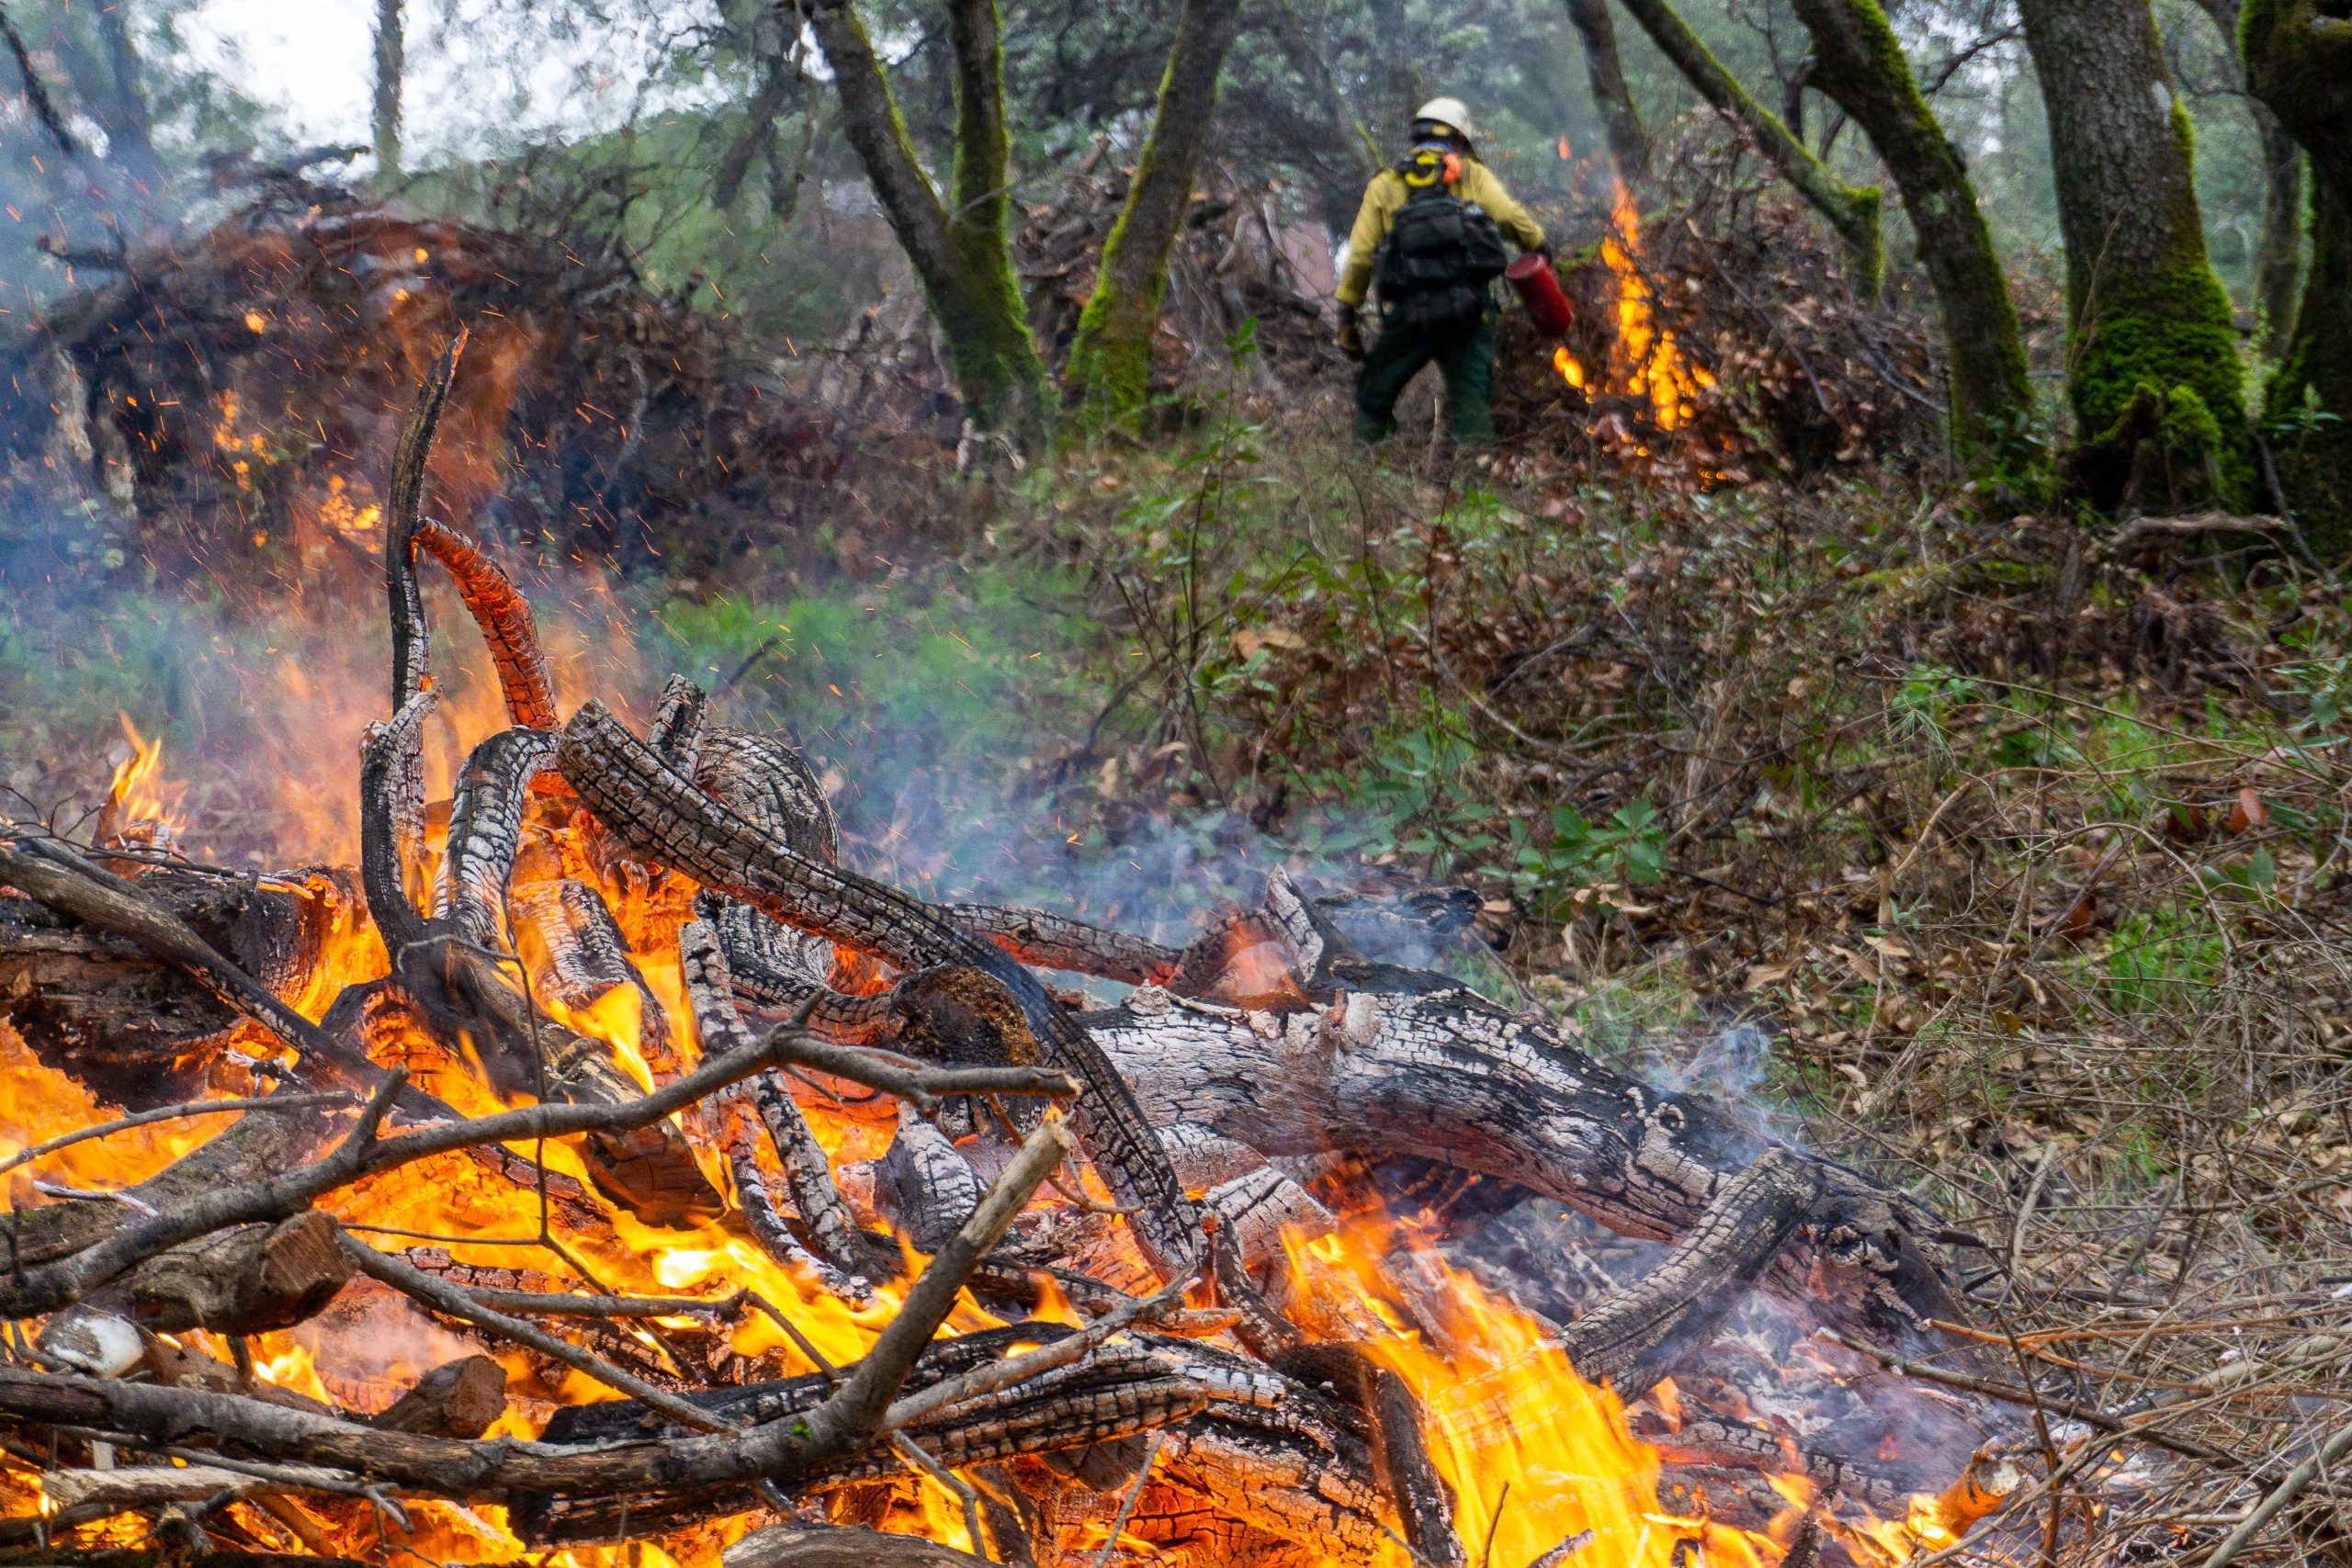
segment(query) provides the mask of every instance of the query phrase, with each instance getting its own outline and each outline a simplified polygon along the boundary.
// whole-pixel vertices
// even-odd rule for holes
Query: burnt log
[[[1965,1320],[1931,1248],[1940,1224],[1916,1203],[1849,1169],[1766,1139],[1718,1101],[1655,1089],[1600,1065],[1554,1026],[1508,1011],[1443,976],[1342,961],[1296,982],[1303,1001],[1242,1008],[1148,989],[1080,1021],[1110,1057],[1153,1122],[1194,1124],[1271,1156],[1348,1152],[1370,1159],[1431,1156],[1544,1193],[1624,1235],[1671,1241],[1692,1230],[1729,1183],[1776,1150],[1769,1182],[1786,1198],[1764,1203],[1778,1231],[1794,1205],[1788,1247],[1764,1277],[1793,1297],[1816,1300],[1870,1336],[1898,1339],[1932,1319]]]
[[[30,897],[0,895],[0,1019],[22,1037],[39,1058],[104,1099],[133,1110],[184,1099],[199,1089],[213,1048],[241,1022],[242,1010],[186,968],[132,939]],[[258,981],[278,1002],[290,1002],[307,991],[338,918],[353,901],[352,891],[329,873],[301,872],[258,876],[175,867],[149,870],[134,882],[139,892]]]
[[[930,907],[898,890],[810,857],[711,798],[675,773],[593,698],[567,724],[558,766],[599,820],[636,853],[689,875],[808,933],[854,945],[909,970],[947,964],[977,969],[1010,992],[1051,1063],[1077,1071],[1088,1087],[1071,1112],[1082,1145],[1119,1202],[1132,1209],[1136,1236],[1158,1265],[1170,1271],[1204,1253],[1198,1215],[1119,1074],[1094,1042],[1021,965],[990,943],[968,934]]]
[[[312,1209],[273,1225],[258,1224],[223,1231],[147,1260],[88,1299],[93,1305],[115,1306],[141,1326],[164,1333],[198,1327],[234,1337],[292,1327],[322,1311],[350,1279],[355,1269],[334,1240],[334,1222],[323,1213]]]
[[[416,808],[422,722],[434,698],[428,687],[404,705],[392,720],[369,727],[363,746],[361,771],[361,880],[369,910],[390,954],[394,987],[444,1040],[472,1039],[494,1087],[503,1093],[582,1105],[617,1105],[637,1098],[639,1089],[617,1067],[610,1044],[565,1028],[538,1010],[476,932],[494,922],[512,863],[524,790],[544,761],[538,742],[526,740],[493,754],[496,739],[476,748],[466,776],[481,792],[462,836],[452,833],[458,859],[443,881],[449,913],[428,919],[419,915],[408,891],[406,823]],[[674,1127],[659,1123],[621,1134],[594,1134],[582,1142],[582,1159],[598,1189],[652,1224],[714,1216],[723,1210]]]
[[[322,1153],[348,1119],[312,1105],[293,1111],[249,1111],[206,1142],[148,1179],[126,1189],[115,1199],[70,1201],[0,1213],[0,1274],[11,1274],[79,1253],[140,1219],[141,1213],[171,1209],[204,1193],[245,1183],[305,1164]]]
[[[368,1419],[368,1424],[383,1430],[467,1438],[480,1438],[507,1408],[506,1371],[493,1358],[474,1354],[431,1370],[390,1406]]]
[[[1809,1214],[1821,1196],[1823,1168],[1799,1160],[1785,1147],[1767,1149],[1748,1168],[1727,1179],[1668,1257],[1631,1288],[1609,1295],[1561,1333],[1563,1349],[1579,1375],[1590,1382],[1606,1382],[1627,1402],[1646,1393],[1705,1342]]]

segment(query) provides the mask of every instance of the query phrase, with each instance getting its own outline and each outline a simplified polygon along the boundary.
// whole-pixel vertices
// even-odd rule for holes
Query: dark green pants
[[[1490,410],[1497,334],[1495,316],[1490,310],[1474,325],[1434,332],[1407,327],[1396,311],[1387,314],[1359,370],[1356,385],[1355,434],[1365,442],[1380,442],[1395,433],[1394,408],[1409,380],[1434,360],[1444,379],[1450,427],[1458,441],[1488,446],[1495,439]]]

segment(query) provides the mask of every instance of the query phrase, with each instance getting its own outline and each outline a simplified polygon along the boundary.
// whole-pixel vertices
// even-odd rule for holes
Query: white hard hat
[[[1416,110],[1412,118],[1415,122],[1434,121],[1449,127],[1467,139],[1473,135],[1466,107],[1460,99],[1448,96],[1441,96],[1430,100]]]

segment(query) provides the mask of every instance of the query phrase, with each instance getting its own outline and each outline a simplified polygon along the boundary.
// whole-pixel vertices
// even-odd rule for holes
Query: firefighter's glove
[[[1339,309],[1338,346],[1350,359],[1360,361],[1365,357],[1366,350],[1360,310],[1357,306],[1342,304]]]

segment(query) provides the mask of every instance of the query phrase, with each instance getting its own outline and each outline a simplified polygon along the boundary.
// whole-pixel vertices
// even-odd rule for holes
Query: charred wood
[[[1072,1112],[1082,1144],[1120,1203],[1134,1208],[1136,1233],[1164,1269],[1201,1251],[1198,1218],[1127,1088],[1095,1042],[1045,991],[1030,973],[995,947],[963,932],[930,908],[897,890],[807,856],[721,807],[667,768],[598,703],[592,700],[568,723],[558,765],[601,821],[637,852],[813,933],[862,947],[910,970],[944,962],[968,965],[1001,984],[1015,998],[1027,1025],[1046,1046],[1049,1059],[1078,1071],[1089,1086]]]
[[[967,931],[992,942],[1023,963],[1035,966],[1066,970],[1138,985],[1169,983],[1182,956],[1178,951],[1144,939],[1040,910],[981,904],[944,906],[942,912]]]
[[[1626,1401],[1635,1400],[1673,1371],[1680,1359],[1702,1347],[1726,1314],[1760,1275],[1820,1199],[1824,1173],[1784,1148],[1774,1147],[1724,1182],[1671,1253],[1635,1285],[1603,1300],[1562,1333],[1563,1348],[1579,1375],[1590,1382],[1606,1382]]]
[[[414,528],[414,544],[439,561],[456,581],[462,599],[488,645],[509,717],[517,728],[553,730],[559,723],[549,668],[537,642],[528,603],[502,569],[468,538],[437,520],[424,520]]]
[[[368,1424],[381,1430],[468,1438],[480,1438],[507,1408],[507,1378],[503,1367],[488,1356],[473,1355],[432,1369],[390,1406],[368,1419]]]
[[[987,1561],[919,1537],[881,1532],[868,1528],[815,1525],[795,1522],[766,1527],[753,1531],[726,1550],[722,1558],[723,1568],[980,1568]]]
[[[1303,1005],[1243,1009],[1143,989],[1118,1009],[1083,1019],[1155,1122],[1197,1124],[1271,1156],[1346,1151],[1369,1159],[1442,1153],[1451,1163],[1543,1192],[1623,1234],[1667,1240],[1688,1232],[1729,1181],[1774,1147],[1716,1101],[1654,1089],[1600,1065],[1548,1026],[1505,1011],[1442,976],[1343,962],[1322,976],[1293,983],[1314,993]],[[1831,1288],[1831,1307],[1876,1336],[1900,1337],[1933,1316],[1961,1322],[1930,1244],[1940,1226],[1915,1204],[1851,1171],[1792,1149],[1779,1178],[1804,1192],[1802,1236],[1789,1258],[1821,1264],[1815,1284]],[[1768,1276],[1804,1294],[1794,1263]]]

